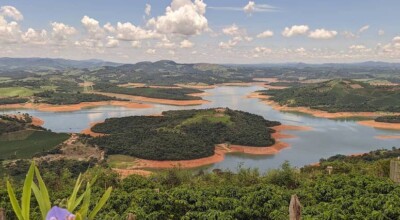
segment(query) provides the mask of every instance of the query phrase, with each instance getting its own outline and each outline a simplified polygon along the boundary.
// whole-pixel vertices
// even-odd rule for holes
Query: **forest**
[[[205,110],[183,110],[163,112],[163,116],[134,116],[108,119],[103,123],[98,124],[91,128],[92,132],[107,134],[101,137],[92,138],[89,142],[106,150],[108,154],[121,154],[128,155],[144,159],[157,160],[183,160],[196,159],[210,156],[214,154],[215,144],[226,143],[248,146],[261,147],[274,145],[275,141],[271,136],[274,131],[271,127],[281,124],[279,122],[269,121],[260,116],[240,111],[236,111],[228,109],[207,109]]]
[[[39,93],[35,93],[35,102],[52,104],[55,105],[61,105],[78,104],[84,102],[98,102],[102,101],[121,100],[114,97],[107,96],[98,94],[80,93],[81,92],[73,93],[65,93],[50,91],[47,90]]]
[[[239,164],[236,170],[226,170],[219,172],[209,172],[175,169],[160,171],[149,177],[145,177],[134,175],[122,179],[104,164],[95,166],[87,162],[83,163],[78,161],[55,161],[38,165],[48,188],[53,205],[64,206],[62,202],[71,192],[79,172],[84,172],[83,179],[88,182],[96,179],[92,187],[92,200],[97,201],[104,189],[112,185],[113,191],[110,198],[98,215],[98,219],[126,219],[128,213],[133,213],[139,219],[256,219],[279,220],[288,219],[288,208],[291,195],[296,194],[299,198],[302,208],[302,219],[352,219],[356,220],[397,219],[400,215],[400,186],[389,179],[389,164],[390,160],[400,155],[400,149],[394,148],[390,150],[379,150],[360,156],[349,156],[339,155],[326,159],[321,159],[320,166],[306,166],[299,169],[293,167],[287,162],[283,163],[280,168],[270,170],[265,173],[261,173],[256,169],[242,169]],[[19,161],[14,168],[9,168],[17,194],[21,192],[22,177],[29,167],[29,162]],[[5,177],[0,182],[0,207],[5,208],[8,218],[13,219],[13,214],[5,186]],[[39,219],[40,212],[36,203],[31,204],[31,219]],[[327,166],[332,166],[333,170],[330,176],[326,170]],[[90,207],[96,205],[92,202]]]
[[[131,95],[136,96],[140,96],[152,98],[166,99],[179,100],[200,100],[202,97],[191,96],[188,94],[198,93],[202,93],[203,91],[197,89],[185,88],[156,88],[144,87],[130,88],[120,87],[116,85],[107,83],[99,83],[94,86],[95,90],[103,92],[121,94]]]
[[[381,116],[376,118],[375,120],[376,122],[391,123],[400,123],[400,115],[395,115],[397,116]]]
[[[374,86],[361,82],[349,80],[336,79],[320,83],[305,85],[298,87],[289,88],[281,90],[265,90],[260,93],[272,96],[270,99],[282,105],[286,105],[290,107],[308,107],[315,109],[331,112],[375,112],[379,111],[386,112],[400,112],[400,87],[380,86]]]

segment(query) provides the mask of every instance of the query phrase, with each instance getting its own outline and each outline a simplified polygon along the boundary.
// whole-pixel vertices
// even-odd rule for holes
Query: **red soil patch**
[[[34,109],[39,111],[52,112],[61,112],[78,111],[84,108],[103,106],[109,105],[126,107],[129,108],[150,108],[154,106],[147,104],[138,103],[123,101],[103,101],[101,102],[83,102],[78,104],[68,105],[61,105],[39,104],[34,104],[32,103],[20,104],[0,105],[0,109],[21,109],[19,108],[28,109]]]
[[[374,137],[377,139],[383,139],[381,140],[390,139],[400,139],[400,135],[379,135]]]
[[[41,119],[36,117],[32,117],[32,123],[31,124],[35,126],[42,126],[44,123],[45,122]]]
[[[107,134],[93,132],[91,129],[93,129],[91,128],[98,124],[102,123],[104,122],[94,122],[96,123],[91,123],[89,128],[83,130],[79,133],[89,135],[93,137],[99,137],[104,136]]]
[[[153,103],[164,104],[169,105],[184,106],[199,105],[204,104],[210,102],[206,100],[177,100],[163,99],[151,98],[140,96],[136,96],[121,94],[112,93],[94,92],[94,94],[99,94],[114,97],[131,100],[132,101],[148,102]]]
[[[124,178],[131,175],[138,175],[147,177],[151,175],[152,173],[151,171],[143,170],[135,170],[121,169],[113,168],[112,170],[118,173],[121,177],[122,178]]]
[[[260,94],[256,92],[248,95],[247,98],[257,98],[262,99],[262,102],[269,105],[274,109],[280,111],[295,112],[299,112],[304,113],[315,116],[316,117],[332,119],[338,118],[361,117],[371,118],[376,117],[389,115],[393,115],[393,113],[375,112],[342,112],[330,113],[325,111],[312,109],[307,107],[294,107],[282,106],[278,103],[271,100],[269,99],[272,97],[265,95]]]
[[[400,123],[391,123],[377,122],[373,120],[370,120],[366,121],[362,121],[356,122],[359,124],[365,126],[372,127],[380,129],[387,129],[396,130],[400,130]]]

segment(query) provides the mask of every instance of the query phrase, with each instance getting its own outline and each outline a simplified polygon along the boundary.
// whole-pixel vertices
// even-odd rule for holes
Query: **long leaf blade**
[[[11,204],[13,208],[14,212],[16,215],[18,219],[23,220],[23,217],[21,211],[20,205],[19,205],[14,192],[10,182],[7,179],[7,189]]]
[[[34,182],[32,185],[32,190],[38,203],[40,211],[41,211],[42,219],[46,219],[47,212],[45,208],[44,201],[42,194],[38,187]]]
[[[36,166],[35,168],[35,172],[37,180],[38,180],[40,192],[41,192],[43,200],[44,200],[44,206],[46,213],[51,209],[51,204],[49,194],[46,186],[41,176],[38,168]]]
[[[21,201],[21,213],[24,219],[27,220],[29,219],[31,192],[31,188],[33,180],[34,172],[34,163],[33,161],[26,176],[26,178],[24,182],[23,191]]]
[[[109,187],[103,195],[101,199],[100,199],[91,213],[90,212],[89,219],[91,220],[95,219],[94,218],[101,209],[105,204],[109,198],[111,194],[112,190],[112,187]]]

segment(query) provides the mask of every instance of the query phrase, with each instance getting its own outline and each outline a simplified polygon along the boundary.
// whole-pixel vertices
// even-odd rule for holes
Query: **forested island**
[[[89,142],[106,150],[108,154],[121,154],[133,156],[138,158],[154,160],[189,160],[213,156],[216,144],[227,143],[238,145],[258,147],[265,147],[273,145],[276,141],[271,137],[271,133],[275,132],[272,127],[280,125],[280,122],[266,120],[261,116],[255,115],[250,113],[221,108],[219,109],[167,111],[162,113],[162,116],[136,116],[106,119],[104,123],[97,124],[90,129],[94,132],[105,134],[104,136],[93,138]]]
[[[102,92],[128,95],[148,97],[149,98],[167,99],[176,100],[200,100],[203,98],[195,96],[192,96],[189,94],[202,93],[203,91],[197,89],[187,88],[160,88],[142,87],[128,88],[119,86],[114,84],[106,83],[99,83],[93,86],[94,90]]]
[[[390,123],[400,123],[400,115],[395,115],[397,116],[384,116],[378,117],[374,120],[377,122]]]
[[[259,93],[270,96],[270,100],[274,101],[283,106],[294,107],[308,107],[314,109],[330,112],[400,112],[400,87],[386,86],[374,86],[366,83],[350,80],[337,79],[319,83],[311,84],[278,90],[264,90]]]

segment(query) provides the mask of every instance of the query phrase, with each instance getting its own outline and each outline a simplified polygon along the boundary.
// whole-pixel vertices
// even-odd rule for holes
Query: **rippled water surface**
[[[212,102],[199,106],[185,106],[185,107],[162,105],[154,105],[154,108],[144,109],[131,109],[122,107],[108,106],[85,109],[74,112],[44,112],[33,110],[9,110],[1,112],[23,112],[40,118],[45,121],[44,127],[57,132],[79,132],[87,128],[92,123],[102,121],[107,118],[124,116],[157,114],[167,110],[182,109],[226,107],[237,110],[241,110],[264,116],[267,119],[280,121],[284,124],[305,126],[309,126],[314,129],[310,131],[289,131],[285,133],[296,135],[296,138],[283,140],[291,145],[291,147],[283,150],[278,154],[273,156],[255,156],[239,154],[234,154],[226,155],[225,160],[221,162],[208,167],[209,169],[213,169],[217,168],[224,169],[236,170],[239,165],[243,167],[259,168],[260,171],[265,171],[270,168],[276,168],[286,160],[290,161],[292,165],[301,166],[319,161],[320,158],[324,158],[338,154],[350,154],[366,152],[376,149],[386,148],[390,148],[394,146],[400,147],[400,141],[394,139],[382,140],[374,138],[374,136],[381,135],[400,135],[400,131],[382,130],[358,125],[355,120],[334,120],[318,118],[302,114],[280,112],[261,102],[257,99],[249,99],[245,97],[253,91],[264,89],[261,87],[254,86],[250,87],[220,87],[205,91],[211,95],[203,97]]]

